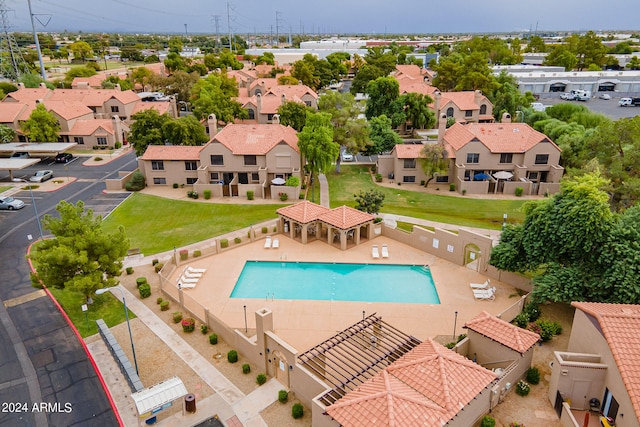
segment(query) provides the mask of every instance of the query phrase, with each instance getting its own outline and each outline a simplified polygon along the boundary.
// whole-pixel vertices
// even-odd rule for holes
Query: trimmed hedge
[[[218,338],[217,334],[214,333],[209,335],[209,341],[211,345],[214,345],[218,343]]]
[[[229,363],[236,363],[238,360],[238,354],[236,350],[230,350],[227,354],[227,359]]]
[[[294,419],[298,419],[303,417],[304,413],[304,408],[302,404],[300,403],[295,403],[292,407],[292,416]]]
[[[151,296],[151,288],[149,284],[147,283],[141,284],[138,288],[140,295],[141,299],[142,297],[143,299],[148,297]]]

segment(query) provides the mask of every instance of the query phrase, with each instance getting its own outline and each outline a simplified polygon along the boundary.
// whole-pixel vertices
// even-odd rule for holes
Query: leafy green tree
[[[383,76],[389,75],[395,68],[397,59],[396,54],[389,50],[383,47],[372,47],[367,50],[367,54],[365,54],[364,59],[366,63],[377,68],[381,70]]]
[[[378,78],[385,77],[384,71],[376,66],[371,65],[367,64],[363,64],[359,69],[354,79],[353,79],[350,91],[354,95],[358,93],[365,93],[368,85],[370,82],[375,80]],[[361,58],[356,55],[355,58]]]
[[[240,103],[231,98],[238,96],[238,90],[234,79],[227,77],[226,74],[212,74],[195,83],[192,90],[192,98],[193,112],[197,119],[202,119],[207,117],[211,114],[215,114],[217,119],[225,123],[229,123],[238,118],[243,119],[248,117],[248,112],[244,109]]]
[[[365,154],[380,154],[386,152],[391,151],[395,145],[403,143],[400,137],[392,128],[392,123],[391,119],[384,115],[379,115],[381,116],[373,117],[369,122],[369,131],[371,143],[366,149]]]
[[[18,90],[18,88],[15,84],[8,82],[0,82],[0,91],[2,91],[5,95]]]
[[[596,66],[595,70],[601,70],[606,63],[607,51],[607,47],[602,42],[601,38],[592,31],[589,31],[579,38],[577,49],[578,64],[577,66],[579,70],[588,68],[592,65]]]
[[[213,71],[217,69],[223,70],[227,70],[228,67],[230,67],[234,70],[239,70],[243,68],[243,64],[235,58],[237,57],[227,50],[224,50],[217,55],[215,54],[211,54],[205,55],[204,60],[205,65],[208,70]]]
[[[179,54],[174,52],[170,52],[167,56],[168,57],[164,60],[164,64],[167,70],[172,73],[178,71],[186,71],[187,65],[184,60]]]
[[[368,213],[373,214],[379,213],[383,205],[385,195],[381,192],[374,190],[369,190],[365,191],[361,191],[353,196],[356,200],[356,204],[355,209]]]
[[[169,39],[168,46],[168,48],[170,53],[180,54],[180,53],[183,49],[183,41],[181,37],[174,36]]]
[[[50,230],[55,237],[41,242],[37,250],[29,256],[37,266],[37,271],[31,275],[33,285],[40,288],[40,281],[47,286],[61,289],[66,288],[83,293],[88,299],[98,289],[118,285],[117,278],[121,272],[123,259],[130,245],[122,226],[112,233],[105,233],[102,227],[102,216],[94,216],[92,209],[85,211],[83,202],[79,201],[74,205],[63,200],[55,207],[61,218],[56,218],[49,214],[44,215],[42,223],[44,228]]]
[[[146,86],[149,82],[150,79],[153,74],[152,71],[145,67],[138,67],[133,70],[131,74],[131,78],[134,84],[140,84],[142,87],[143,92],[146,90]]]
[[[542,53],[547,51],[547,47],[543,39],[539,36],[532,36],[530,38],[526,48],[525,47],[525,52],[527,52]]]
[[[184,71],[176,71],[170,77],[165,77],[154,75],[150,80],[151,86],[156,88],[156,90],[160,90],[167,95],[175,95],[177,102],[189,102],[193,87],[200,79],[199,73],[188,73]]]
[[[139,62],[144,61],[144,56],[141,49],[137,46],[122,46],[120,54],[121,59],[130,61]]]
[[[638,56],[633,56],[628,63],[626,67],[627,68],[631,70],[636,70],[640,69],[640,58],[636,57]]]
[[[16,131],[9,127],[3,124],[0,124],[0,143],[7,143],[11,142],[15,140],[17,134]]]
[[[297,79],[307,86],[316,90],[320,87],[320,80],[315,74],[315,69],[309,61],[300,60],[293,63],[291,72],[291,76]]]
[[[320,111],[331,114],[331,120],[334,130],[334,141],[351,153],[357,153],[366,149],[368,142],[368,124],[362,119],[358,119],[360,110],[355,101],[354,97],[349,93],[329,92],[322,95],[318,100],[318,106]],[[337,168],[337,172],[339,172],[339,157],[338,155]]]
[[[66,84],[70,87],[72,82],[74,78],[79,77],[90,77],[96,75],[97,71],[93,68],[82,66],[84,67],[77,67],[73,68],[66,73],[64,80]]]
[[[172,119],[166,114],[160,115],[155,109],[148,109],[135,114],[131,117],[134,121],[131,126],[128,139],[136,151],[136,156],[141,156],[145,151],[148,145],[163,145],[165,142],[165,137],[162,130],[165,123]]]
[[[407,121],[409,121],[414,129],[431,129],[436,123],[435,113],[429,108],[429,104],[433,103],[433,99],[427,95],[416,93],[408,93],[400,97],[400,102]]]
[[[292,101],[286,101],[280,106],[279,106],[277,111],[280,116],[280,123],[286,126],[289,126],[299,132],[304,128],[306,121],[307,113],[311,109],[304,104]]]
[[[55,142],[59,140],[60,125],[53,113],[49,112],[43,104],[40,102],[32,112],[28,119],[21,124],[22,132],[28,137],[31,142]]]
[[[305,126],[302,131],[298,134],[298,146],[305,159],[306,167],[313,181],[314,175],[327,172],[333,162],[339,154],[340,150],[340,145],[333,141],[333,129],[331,125],[331,114],[319,112],[317,113],[307,112],[307,117]],[[312,199],[314,199],[313,189],[312,185]]]
[[[575,68],[578,63],[578,59],[575,54],[570,51],[565,45],[555,45],[551,50],[544,60],[543,64],[548,65],[563,66],[565,70],[569,71]]]
[[[393,116],[393,106],[394,102],[399,96],[399,84],[397,80],[392,77],[381,77],[370,82],[367,86],[366,92],[368,96],[365,112],[367,119],[381,115]]]
[[[497,86],[494,90],[486,94],[488,99],[493,103],[493,112],[495,120],[499,122],[505,112],[509,113],[512,117],[517,117],[517,111],[522,111],[530,106],[535,99],[530,92],[523,94],[520,91],[515,77],[503,70],[496,79]]]
[[[205,144],[209,139],[209,138],[205,131],[205,127],[192,115],[189,115],[173,120],[166,121],[162,126],[162,133],[165,139],[170,143],[174,145],[184,145],[197,146]]]
[[[295,77],[288,75],[283,75],[277,78],[278,85],[295,85],[299,84],[299,82]]]
[[[445,174],[448,170],[448,165],[447,152],[443,145],[435,143],[430,144],[425,144],[421,151],[419,161],[421,168],[427,177],[425,184],[426,188],[430,181],[437,177],[438,175]]]
[[[274,65],[275,63],[275,57],[273,53],[274,52],[264,52],[263,54],[255,59],[255,63],[256,65],[261,64]]]
[[[92,49],[88,42],[81,41],[77,41],[72,43],[69,47],[75,59],[81,59],[84,64],[86,58],[93,55]]]

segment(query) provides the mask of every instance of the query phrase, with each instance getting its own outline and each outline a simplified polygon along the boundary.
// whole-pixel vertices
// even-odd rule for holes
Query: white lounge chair
[[[490,285],[490,279],[488,279],[483,283],[470,283],[470,287],[473,289],[488,289]]]
[[[279,248],[279,240],[278,238],[274,238],[272,242],[272,248],[277,249]]]
[[[188,283],[178,281],[178,288],[181,289],[191,289],[196,287],[197,283]]]
[[[271,248],[272,244],[272,241],[271,236],[267,236],[265,240],[264,247],[266,249]]]
[[[194,274],[199,273],[204,274],[206,271],[206,269],[202,268],[194,268],[190,266],[187,266],[186,269],[189,273]]]
[[[373,245],[372,248],[372,258],[377,259],[381,258],[380,257],[378,246],[379,245]]]
[[[192,273],[186,268],[183,270],[182,277],[189,278],[198,278],[202,277],[203,273],[197,272]]]
[[[190,278],[182,276],[177,280],[177,282],[184,283],[197,283],[199,280],[199,278]]]
[[[389,258],[389,255],[388,248],[387,244],[383,244],[381,247],[381,250],[382,258]]]
[[[473,290],[474,296],[476,299],[483,300],[495,300],[495,295],[496,289],[497,288],[493,287],[492,288],[484,289],[475,289]]]

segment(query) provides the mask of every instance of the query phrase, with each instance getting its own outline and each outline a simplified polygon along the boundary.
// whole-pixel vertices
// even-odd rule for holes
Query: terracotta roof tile
[[[276,78],[261,78],[254,80],[250,83],[249,87],[251,91],[252,90],[257,86],[261,87],[265,90],[267,90],[272,87],[277,85],[278,83]]]
[[[535,130],[525,123],[471,123],[464,125],[456,123],[445,132],[444,140],[449,144],[457,151],[472,140],[477,139],[483,144],[493,153],[522,153],[528,151],[539,143],[545,141],[553,145],[557,150],[561,149],[545,135]]]
[[[497,342],[522,354],[526,352],[537,343],[540,338],[538,334],[518,327],[494,316],[485,311],[483,311],[465,324],[465,327],[489,338]]]
[[[280,97],[271,95],[272,96],[262,96],[261,103],[261,110],[257,113],[266,114],[276,114],[279,107],[283,105],[283,103]]]
[[[53,111],[65,120],[69,120],[80,117],[85,116],[88,118],[93,118],[93,111],[85,105],[80,102],[74,101],[50,100],[45,100],[44,105],[48,111]]]
[[[224,127],[213,139],[227,147],[235,155],[263,155],[267,153],[282,141],[299,153],[297,132],[290,127],[277,124],[235,124],[231,123]]]
[[[312,96],[317,99],[319,95],[309,87],[302,84],[296,85],[282,85],[272,86],[267,92],[267,94],[272,94],[278,96],[285,95],[286,99],[294,98],[292,97],[296,96],[301,99],[304,95],[308,94]]]
[[[346,230],[354,227],[374,220],[376,218],[371,214],[343,205],[339,207],[332,209],[328,212],[320,216],[319,220],[338,228]]]
[[[26,88],[15,91],[8,94],[3,102],[9,99],[15,100],[19,102],[24,102],[35,101],[39,99],[46,99],[50,96],[53,91],[45,87],[45,88],[40,87],[38,88]]]
[[[143,160],[174,160],[178,161],[187,160],[199,161],[200,150],[205,146],[176,146],[154,145],[149,145],[141,158]]]
[[[171,110],[171,103],[167,101],[159,101],[157,102],[140,102],[136,103],[131,111],[131,115],[135,114],[142,111],[152,110],[150,109],[156,110],[160,114],[169,113]]]
[[[69,135],[88,136],[93,134],[100,129],[109,134],[113,134],[114,133],[112,120],[108,119],[91,119],[89,120],[77,120],[70,131],[68,133]]]
[[[315,221],[323,214],[331,210],[326,207],[304,200],[306,201],[301,202],[278,209],[277,213],[301,224],[306,224]]]
[[[0,123],[12,123],[19,118],[24,108],[26,107],[25,104],[16,102],[0,102]]]
[[[598,322],[603,335],[608,344],[628,393],[637,418],[640,419],[640,362],[640,322],[640,305],[595,303],[591,302],[573,302],[572,306],[594,317]]]
[[[470,110],[479,110],[481,106],[477,104],[475,100],[476,93],[473,91],[460,91],[458,92],[443,92],[441,95],[441,110],[450,102],[454,103],[459,109],[463,111]]]
[[[396,152],[397,158],[402,159],[416,159],[422,157],[421,152],[425,145],[421,144],[398,144],[393,148]]]
[[[426,426],[442,426],[449,421],[481,392],[496,380],[496,375],[483,367],[431,340],[427,340],[419,345],[369,380],[325,409],[328,414],[344,427],[386,426],[401,427]]]

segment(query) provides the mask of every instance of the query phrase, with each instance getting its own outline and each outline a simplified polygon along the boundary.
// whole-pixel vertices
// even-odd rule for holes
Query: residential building
[[[296,102],[312,108],[317,109],[317,104],[318,94],[306,85],[282,85],[268,86],[272,79],[259,79],[257,84],[252,84],[250,88],[244,90],[240,90],[240,95],[236,99],[248,112],[248,119],[238,122],[241,123],[251,123],[266,124],[274,122],[274,117],[277,113],[278,108],[286,102]]]
[[[493,104],[478,89],[477,91],[443,92],[436,91],[433,95],[434,103],[433,107],[436,117],[446,116],[448,118],[454,118],[457,123],[488,123],[494,121],[493,112]]]
[[[571,417],[567,407],[578,410],[593,410],[612,420],[607,425],[622,427],[640,427],[640,372],[637,367],[640,362],[640,337],[637,332],[640,328],[640,305],[612,304],[589,302],[572,302],[575,312],[568,348],[566,352],[555,352],[553,363],[548,396],[563,421]],[[573,425],[566,422],[562,425]]]

